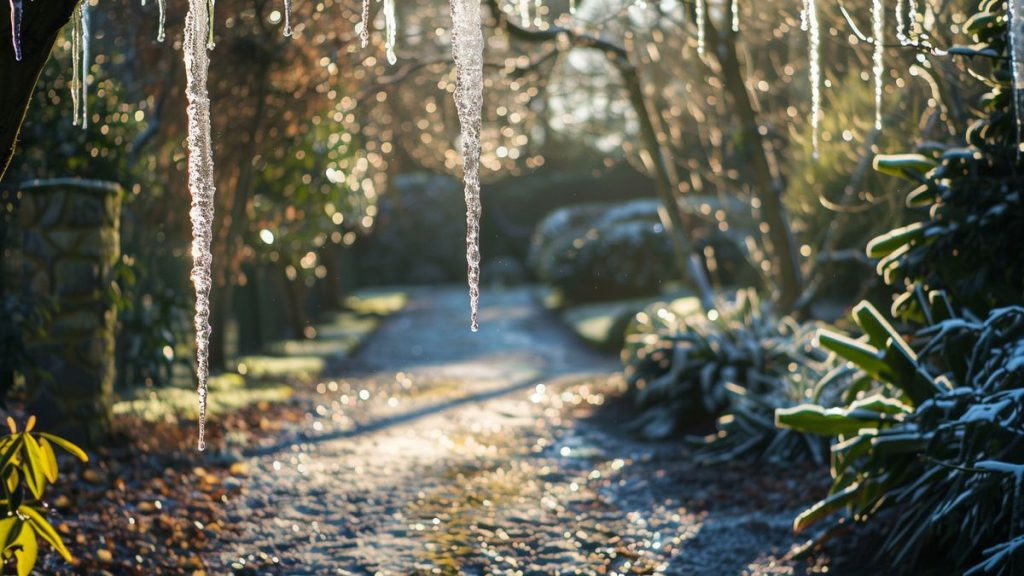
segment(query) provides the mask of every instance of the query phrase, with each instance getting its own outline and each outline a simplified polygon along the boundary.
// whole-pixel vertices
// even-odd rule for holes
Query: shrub
[[[915,334],[915,351],[869,303],[859,305],[854,316],[866,337],[856,340],[826,331],[820,335],[821,344],[857,367],[857,397],[844,407],[826,409],[815,404],[777,411],[778,425],[839,438],[832,450],[833,484],[828,496],[799,515],[793,525],[798,532],[844,508],[847,512],[834,525],[850,521],[866,523],[879,516],[886,536],[879,552],[906,571],[917,562],[925,549],[939,554],[959,570],[974,565],[966,573],[1011,573],[1013,556],[1021,551],[1024,521],[1021,511],[1021,479],[1024,475],[1024,447],[1020,443],[1024,424],[1024,308],[1010,307],[994,310],[984,321],[952,316],[948,302],[937,292],[926,302],[918,302],[931,324]]]
[[[559,289],[563,297],[574,302],[581,302],[627,298],[660,293],[665,283],[679,278],[672,246],[658,216],[659,202],[652,200],[637,200],[618,204],[584,204],[554,211],[539,224],[532,238],[528,264],[539,279]],[[706,216],[695,214],[693,219],[701,224],[697,234],[705,239],[697,247],[703,255],[706,246],[712,248],[716,256],[716,271],[725,282],[756,283],[757,276],[746,262],[743,249],[734,241],[734,237],[710,232],[715,228]]]
[[[8,417],[7,422],[10,433],[0,438],[0,486],[2,493],[1,507],[5,513],[0,517],[0,553],[5,561],[13,558],[18,576],[26,576],[33,570],[38,554],[38,539],[46,540],[68,563],[74,560],[57,532],[45,517],[46,509],[42,499],[48,484],[55,483],[59,474],[54,445],[84,461],[89,459],[79,447],[64,439],[48,433],[33,432],[36,418],[29,418],[23,431],[19,432],[13,419]]]
[[[823,392],[812,387],[828,370],[827,355],[810,346],[811,327],[786,318],[778,319],[763,307],[753,291],[741,291],[733,304],[713,313],[714,320],[698,314],[682,318],[666,305],[655,305],[638,314],[628,334],[623,356],[626,377],[641,413],[634,423],[635,429],[648,438],[666,437],[687,420],[722,414],[718,421],[718,432],[701,442],[707,449],[705,455],[710,462],[741,457],[775,460],[823,460],[827,448],[820,440],[774,427],[773,416],[775,408],[822,398]]]

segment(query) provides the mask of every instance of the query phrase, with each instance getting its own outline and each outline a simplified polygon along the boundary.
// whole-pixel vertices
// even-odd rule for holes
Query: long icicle
[[[385,20],[385,38],[386,56],[389,64],[393,65],[397,62],[397,58],[395,54],[395,46],[397,34],[397,27],[395,9],[395,0],[383,0],[383,8]]]
[[[816,0],[804,0],[804,11],[801,19],[802,25],[808,33],[809,69],[809,79],[811,86],[812,109],[811,114],[812,136],[812,155],[816,160],[819,156],[819,126],[821,107],[821,93],[820,86],[821,82],[820,59],[820,29],[816,9]]]
[[[159,18],[157,41],[162,43],[165,39],[166,11],[166,0],[158,0]]]
[[[361,13],[361,18],[360,31],[359,31],[362,49],[368,47],[369,37],[369,22],[370,0],[362,0]]]
[[[21,31],[24,7],[23,0],[9,0],[10,10],[11,37],[14,53],[15,61],[22,61]]]
[[[534,0],[534,26],[540,28],[543,26],[543,18],[542,14],[543,0]]]
[[[81,79],[80,74],[81,57],[80,56],[81,34],[81,23],[79,18],[73,18],[72,24],[71,43],[72,79],[70,84],[70,88],[73,111],[73,126],[78,126],[81,117],[80,88]]]
[[[918,14],[918,7],[917,0],[908,0],[908,16],[909,20],[908,33],[908,43],[916,45],[918,41],[918,22],[917,18]]]
[[[882,107],[884,64],[884,9],[882,0],[872,0],[872,17],[873,61],[874,92],[875,106],[875,130],[882,130]]]
[[[1008,11],[1009,22],[1007,27],[1009,39],[1008,43],[1010,52],[1013,84],[1012,89],[1017,142],[1016,152],[1019,158],[1021,151],[1021,144],[1024,133],[1024,102],[1022,102],[1022,91],[1024,91],[1024,2],[1020,0],[1009,0]]]
[[[90,25],[91,19],[88,0],[83,0],[80,6],[80,22],[81,28],[80,45],[82,62],[81,63],[81,126],[84,131],[88,126],[88,103],[89,71],[91,62],[90,43]]]
[[[208,32],[207,49],[211,51],[216,47],[214,33],[214,20],[216,0],[209,0],[208,5]]]
[[[896,35],[898,42],[902,45],[906,45],[907,43],[905,19],[905,0],[897,0],[895,9],[896,29]]]
[[[197,446],[200,451],[205,450],[205,425],[207,406],[208,357],[211,328],[209,322],[212,279],[212,255],[211,250],[215,189],[209,99],[207,85],[209,62],[207,47],[209,19],[209,0],[189,0],[189,9],[186,17],[183,50],[187,81],[186,85],[188,126],[188,183],[192,201],[190,211],[193,233],[192,253],[193,265],[191,276],[196,296],[195,311],[196,367],[199,419],[199,428]]]
[[[740,10],[738,0],[731,0],[731,28],[733,32],[740,32]]]
[[[525,28],[530,26],[530,12],[529,14],[530,0],[519,0],[519,13],[521,22],[521,26]]]
[[[706,9],[705,0],[696,0],[695,5],[695,17],[697,21],[698,41],[698,54],[703,56],[705,52],[706,22]]]
[[[466,238],[468,278],[471,312],[471,328],[474,332],[478,330],[480,255],[479,243],[481,208],[479,176],[480,144],[483,98],[483,52],[484,48],[480,0],[450,0],[452,24],[452,52],[456,68],[457,80],[455,100],[461,130],[467,227]]]
[[[284,29],[283,34],[286,38],[292,36],[293,32],[291,24],[292,6],[292,0],[284,0]]]

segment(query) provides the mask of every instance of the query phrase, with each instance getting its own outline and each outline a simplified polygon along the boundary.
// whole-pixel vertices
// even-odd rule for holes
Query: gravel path
[[[639,444],[614,431],[616,418],[605,402],[621,388],[616,360],[587,350],[533,302],[526,290],[486,292],[479,334],[468,331],[467,299],[462,288],[435,288],[411,292],[408,308],[390,319],[342,369],[340,378],[323,382],[299,397],[307,412],[303,421],[249,455],[250,477],[226,506],[230,523],[246,527],[242,533],[227,535],[208,562],[214,573],[284,574],[804,574],[828,568],[780,559],[796,541],[789,530],[793,516],[810,497],[800,480],[808,471],[766,471],[751,467],[696,468],[681,444]]]

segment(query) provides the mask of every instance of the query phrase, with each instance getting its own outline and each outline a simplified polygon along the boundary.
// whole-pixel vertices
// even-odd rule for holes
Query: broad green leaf
[[[794,532],[799,533],[811,525],[832,513],[846,506],[855,500],[859,496],[860,483],[853,483],[841,491],[831,495],[820,501],[798,515],[794,522]]]
[[[58,473],[58,467],[55,454],[51,444],[44,438],[40,438],[38,442],[47,463],[45,470],[47,478],[51,484],[56,482]]]
[[[75,444],[61,437],[48,433],[42,433],[39,435],[78,458],[83,462],[88,462],[89,459],[87,453]]]
[[[73,557],[62,541],[59,535],[56,531],[43,515],[33,508],[29,506],[21,506],[18,511],[25,515],[29,520],[36,532],[40,536],[54,547],[67,562],[73,562]]]
[[[38,553],[38,544],[35,533],[29,523],[22,523],[21,529],[12,546],[17,546],[21,549],[15,551],[17,572],[18,576],[29,576],[32,570],[35,565]]]
[[[841,357],[853,363],[872,376],[877,376],[885,370],[886,366],[882,358],[882,353],[877,349],[867,344],[829,330],[821,329],[818,333],[818,342],[825,348],[834,352]]]
[[[0,520],[0,550],[6,550],[7,547],[16,536],[15,529],[19,521],[18,517],[11,515]]]
[[[24,465],[27,471],[26,478],[28,481],[29,486],[36,498],[41,498],[46,484],[46,478],[47,474],[46,469],[48,465],[46,458],[41,449],[37,441],[28,433],[24,433],[24,443],[26,455],[24,461]]]
[[[874,258],[880,258],[888,255],[898,248],[911,242],[920,240],[924,235],[924,225],[921,221],[906,226],[894,229],[885,234],[876,237],[867,244],[867,256]]]
[[[22,434],[17,434],[13,436],[14,440],[7,446],[6,450],[0,458],[0,471],[2,471],[10,464],[14,461],[24,442],[24,438]]]
[[[937,165],[934,161],[920,154],[895,154],[891,155],[879,154],[874,157],[873,164],[874,169],[881,173],[893,176],[917,180]]]

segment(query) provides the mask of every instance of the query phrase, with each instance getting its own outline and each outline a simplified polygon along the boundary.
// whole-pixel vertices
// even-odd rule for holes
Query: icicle
[[[362,0],[360,29],[359,32],[361,41],[361,45],[364,49],[368,46],[369,38],[369,22],[370,0]]]
[[[534,26],[539,28],[543,27],[543,23],[542,10],[543,4],[542,0],[534,0]]]
[[[897,0],[895,11],[896,25],[896,36],[901,45],[906,45],[907,43],[905,20],[905,4],[904,0]]]
[[[739,32],[740,28],[739,17],[740,17],[738,0],[731,0],[731,13],[732,19],[731,28],[733,32]]]
[[[207,394],[209,337],[211,332],[209,323],[212,255],[211,250],[215,190],[213,176],[213,159],[210,120],[210,105],[207,87],[209,60],[206,44],[209,22],[209,0],[189,0],[189,9],[186,17],[183,50],[187,82],[186,86],[188,126],[188,183],[192,200],[190,214],[193,231],[192,255],[193,265],[191,276],[196,295],[195,314],[196,365],[199,418],[198,450],[205,450],[205,426]]]
[[[698,40],[698,54],[703,56],[705,52],[705,30],[706,26],[705,17],[705,0],[696,0],[695,7],[695,16],[697,20]]]
[[[209,18],[208,23],[208,30],[207,49],[212,50],[216,47],[214,35],[214,17],[216,0],[209,0],[208,7]]]
[[[522,27],[529,27],[530,25],[529,0],[519,0],[519,9],[521,24]]]
[[[884,9],[882,0],[872,0],[872,33],[874,49],[873,56],[874,94],[875,102],[875,128],[880,131],[882,127],[882,107],[884,60]]]
[[[158,0],[159,18],[157,41],[160,42],[164,42],[165,38],[166,10],[166,0]]]
[[[571,15],[575,15],[576,11],[576,0],[570,0],[570,4],[569,9]]]
[[[389,64],[393,65],[397,62],[397,58],[395,54],[395,47],[397,32],[397,28],[395,10],[395,0],[383,0],[384,4],[383,8],[385,20],[386,36],[386,56]]]
[[[819,123],[821,108],[820,75],[820,31],[816,9],[816,0],[804,0],[804,10],[801,16],[801,25],[808,33],[809,59],[809,80],[811,85],[812,107],[811,115],[812,135],[812,154],[815,159],[819,157]]]
[[[479,179],[480,139],[483,99],[483,38],[480,0],[449,0],[452,20],[452,48],[458,82],[454,94],[461,130],[467,224],[467,253],[468,277],[471,311],[471,329],[475,332],[478,328],[480,258],[479,241],[481,208]]]
[[[9,0],[10,8],[11,36],[15,59],[17,61],[22,61],[21,33],[21,29],[23,17],[23,0]]]
[[[292,0],[284,0],[284,29],[283,34],[286,38],[292,36],[293,31],[291,25]]]
[[[81,39],[81,24],[80,19],[74,18],[72,25],[71,53],[72,67],[72,79],[70,84],[70,88],[73,111],[73,126],[78,126],[81,115],[80,93],[81,87],[80,71],[81,59],[80,55]]]
[[[80,39],[81,61],[81,126],[84,131],[88,126],[88,103],[89,71],[91,62],[90,45],[90,24],[91,20],[88,0],[83,0],[80,6],[80,18],[81,34]]]
[[[1022,91],[1024,91],[1024,2],[1020,0],[1009,0],[1008,13],[1008,30],[1013,84],[1012,88],[1017,142],[1017,155],[1021,154],[1022,131],[1024,120],[1024,102],[1022,102]]]
[[[919,32],[917,19],[918,9],[917,0],[908,0],[909,24],[908,43],[912,44],[916,44],[918,40],[918,32]]]

